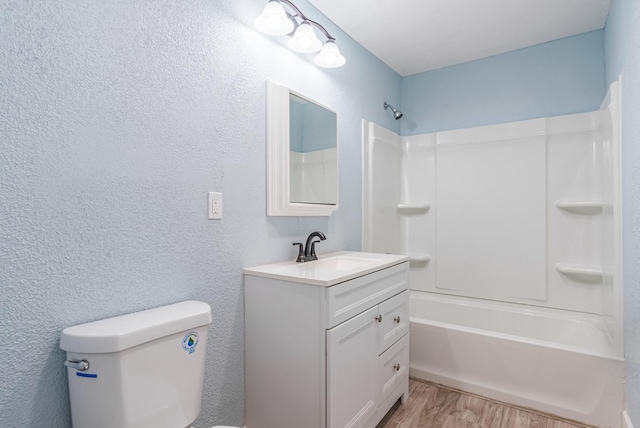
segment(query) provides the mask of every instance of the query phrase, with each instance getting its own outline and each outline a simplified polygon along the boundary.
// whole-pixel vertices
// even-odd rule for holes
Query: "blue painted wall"
[[[622,75],[622,132],[623,207],[624,297],[624,332],[626,367],[626,395],[628,411],[635,427],[640,426],[640,120],[640,3],[636,0],[613,0],[608,20],[605,29],[606,79],[607,83],[612,82]]]
[[[327,26],[348,59],[346,66],[335,70],[319,69],[309,57],[288,51],[284,38],[265,37],[253,29],[253,21],[267,2],[262,0],[66,1],[33,2],[0,0],[0,321],[0,427],[71,427],[63,352],[58,349],[58,337],[63,327],[189,299],[203,300],[213,306],[202,413],[195,427],[243,424],[243,267],[295,258],[293,243],[318,229],[329,237],[318,248],[321,252],[360,248],[361,194],[361,118],[398,130],[395,122],[382,107],[383,100],[399,105],[401,77],[331,24],[304,0],[295,1],[307,15]],[[266,217],[265,148],[265,79],[274,80],[339,111],[340,207],[331,218],[270,218]],[[222,221],[207,221],[206,202],[209,190],[222,191],[224,200]]]
[[[294,258],[295,251],[290,242],[302,240],[311,230],[322,230],[330,238],[322,243],[323,251],[360,248],[361,196],[361,118],[406,135],[597,109],[605,94],[603,40],[607,41],[607,81],[621,70],[629,75],[625,83],[625,222],[628,390],[631,411],[638,426],[639,379],[640,261],[638,256],[640,201],[638,191],[640,156],[638,96],[639,8],[636,0],[616,0],[605,33],[598,31],[403,79],[321,16],[306,0],[295,1],[310,17],[327,25],[349,61],[342,69],[318,69],[309,57],[287,51],[284,38],[270,38],[257,33],[251,24],[266,2],[261,0],[127,1],[94,2],[54,0],[43,3],[0,0],[0,269],[0,427],[29,426],[70,427],[70,418],[62,351],[57,348],[60,331],[67,326],[189,299],[203,300],[213,307],[202,414],[195,427],[243,423],[243,340],[242,267]],[[265,214],[265,79],[273,79],[338,111],[340,174],[340,209],[330,218],[268,218]],[[206,220],[206,191],[217,190],[225,194],[222,221]],[[401,107],[406,116],[399,122],[381,108],[383,100]]]
[[[503,54],[406,77],[402,84],[402,110],[404,114],[401,124],[401,135],[414,135],[452,129],[464,128],[589,111],[598,109],[605,95],[604,68],[604,31],[599,30]]]

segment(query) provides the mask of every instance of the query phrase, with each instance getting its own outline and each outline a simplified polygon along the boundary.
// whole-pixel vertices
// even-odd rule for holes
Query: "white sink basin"
[[[335,256],[329,258],[321,259],[311,262],[306,262],[308,263],[307,267],[317,269],[344,271],[355,269],[380,262],[380,259],[368,259],[349,256]]]
[[[408,260],[407,256],[398,255],[354,252],[338,252],[319,257],[318,261],[299,263],[291,261],[244,269],[244,274],[286,280],[324,286],[329,286],[388,267],[401,263]]]

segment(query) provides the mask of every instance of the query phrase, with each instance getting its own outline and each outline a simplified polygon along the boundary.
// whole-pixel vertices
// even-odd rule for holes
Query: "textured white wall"
[[[362,117],[397,131],[398,124],[382,107],[383,100],[400,106],[400,77],[332,25],[328,25],[349,62],[338,70],[317,69],[310,58],[287,51],[283,38],[268,38],[253,30],[252,22],[266,2],[262,0],[65,1],[27,2],[20,0],[0,0],[0,325],[0,427],[70,427],[70,420],[63,352],[58,349],[58,337],[63,327],[189,299],[203,300],[213,307],[202,413],[196,427],[243,423],[243,267],[294,258],[296,249],[290,245],[314,230],[322,230],[329,238],[318,247],[319,252],[361,248],[361,122]],[[330,218],[268,218],[265,214],[265,79],[272,79],[339,111],[340,209]],[[224,194],[223,221],[206,220],[206,191],[217,190]],[[314,19],[330,24],[304,0],[295,3]]]
[[[605,47],[607,70],[606,83],[614,81],[622,73],[622,131],[623,207],[624,295],[624,338],[626,365],[626,398],[628,410],[634,426],[640,426],[640,121],[640,3],[636,0],[613,0],[609,17],[605,29]]]

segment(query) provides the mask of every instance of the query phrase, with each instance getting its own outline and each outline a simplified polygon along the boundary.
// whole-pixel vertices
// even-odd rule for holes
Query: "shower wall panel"
[[[444,132],[414,137],[404,137],[404,157],[403,204],[428,203],[431,207],[423,214],[401,215],[404,252],[411,254],[429,254],[429,262],[411,264],[411,288],[417,290],[608,315],[613,312],[610,267],[605,257],[603,236],[612,234],[607,208],[611,196],[604,193],[606,164],[612,157],[600,134],[602,117],[600,112],[589,113]]]
[[[422,281],[431,284],[436,284],[435,269],[430,268],[431,262],[425,259],[436,252],[436,227],[435,208],[431,203],[436,200],[436,183],[435,178],[436,166],[435,147],[437,140],[437,134],[425,134],[423,135],[402,138],[404,153],[402,189],[403,189],[403,203],[411,203],[423,209],[416,209],[398,214],[401,219],[403,242],[403,251],[422,260],[415,260],[411,261],[410,278],[410,284],[416,284]]]
[[[474,133],[449,144],[444,138],[439,140],[436,151],[437,163],[437,197],[435,201],[437,226],[435,267],[437,278],[436,288],[443,292],[454,291],[472,296],[494,299],[513,298],[543,301],[547,299],[546,274],[546,138],[542,135],[482,142],[482,133]],[[501,137],[499,130],[494,130],[495,137]]]
[[[604,219],[611,213],[604,206],[611,203],[611,195],[603,192],[604,172],[608,149],[601,138],[597,113],[548,119],[549,134],[548,185],[549,256],[548,279],[550,293],[549,300],[556,306],[587,312],[608,315],[612,314],[612,297],[611,276],[604,271],[611,273],[612,261],[605,261],[603,235],[613,236],[613,228],[605,226]],[[604,270],[602,275],[565,274],[557,269],[557,265],[594,267]]]
[[[403,153],[399,137],[394,133],[372,123],[363,121],[363,213],[368,213],[363,218],[363,246],[373,252],[403,253],[400,218],[397,214],[397,207],[401,199],[401,181],[402,173],[401,168]]]

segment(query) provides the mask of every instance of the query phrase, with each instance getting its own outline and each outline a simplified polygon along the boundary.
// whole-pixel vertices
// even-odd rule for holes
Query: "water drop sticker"
[[[188,352],[190,354],[194,353],[199,342],[199,335],[195,332],[191,332],[187,334],[186,334],[182,342],[182,346],[184,350]]]

